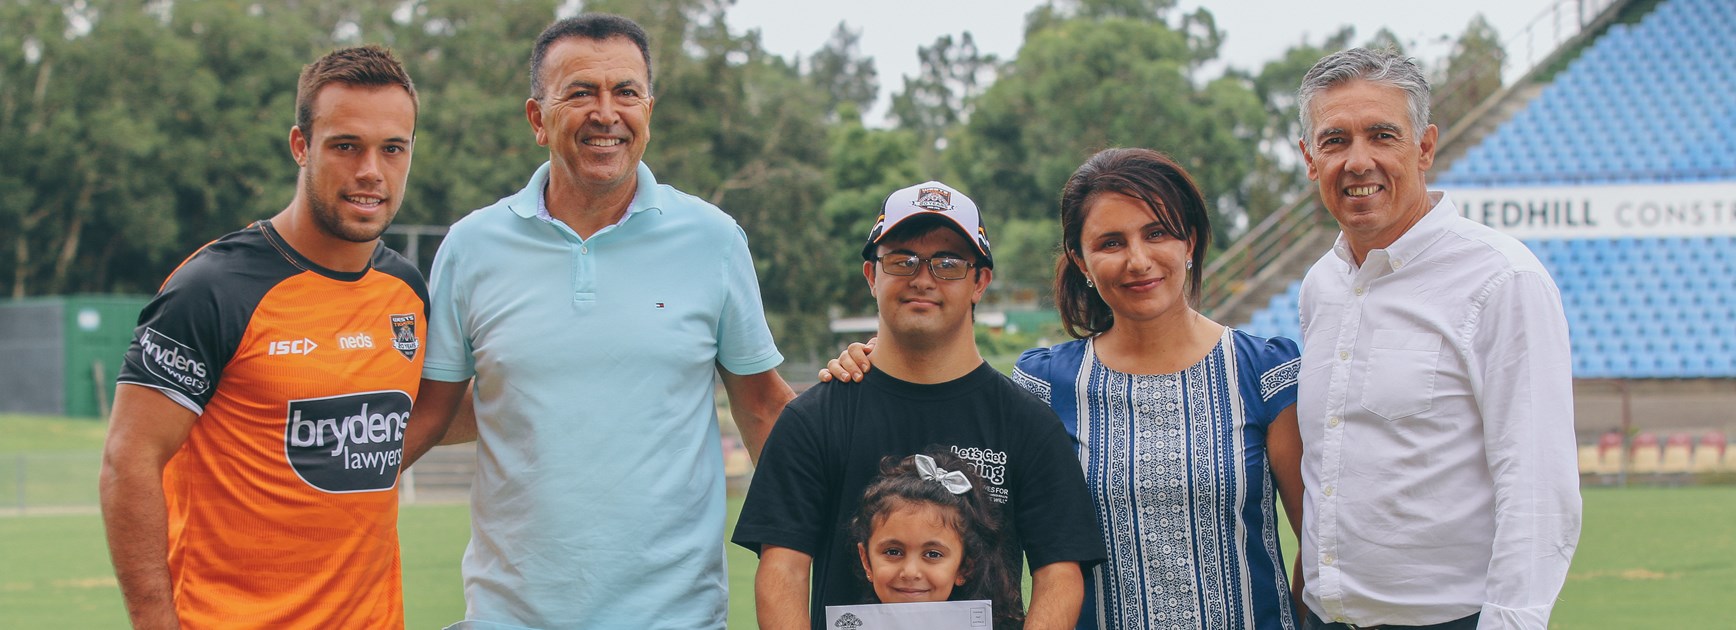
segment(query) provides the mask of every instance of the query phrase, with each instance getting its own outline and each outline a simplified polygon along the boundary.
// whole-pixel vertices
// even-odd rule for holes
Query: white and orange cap
[[[885,201],[881,214],[871,231],[862,253],[864,260],[874,261],[876,245],[893,229],[916,217],[933,217],[944,219],[944,224],[955,228],[976,246],[983,259],[981,267],[992,268],[993,264],[989,243],[975,202],[959,191],[938,181],[930,181],[895,191]]]

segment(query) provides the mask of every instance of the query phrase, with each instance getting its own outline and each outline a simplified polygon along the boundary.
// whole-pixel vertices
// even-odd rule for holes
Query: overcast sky
[[[901,75],[913,75],[919,70],[917,48],[932,43],[939,35],[970,31],[980,50],[1008,59],[1015,57],[1022,38],[1025,14],[1048,0],[740,0],[726,13],[733,30],[759,29],[765,48],[784,57],[808,56],[819,49],[840,21],[860,30],[863,53],[874,59],[880,78],[880,104],[867,122],[882,125],[884,105],[892,92],[902,89]],[[1398,2],[1386,0],[1180,0],[1177,16],[1203,5],[1211,11],[1226,36],[1221,55],[1227,65],[1254,70],[1304,39],[1317,43],[1347,23],[1356,27],[1356,43],[1362,43],[1384,26],[1397,35],[1411,54],[1430,64],[1443,57],[1474,14],[1482,13],[1495,27],[1505,42],[1511,40],[1559,0],[1435,0],[1427,2]],[[1554,22],[1544,21],[1541,33],[1553,32]],[[1509,43],[1510,55],[1525,54]]]

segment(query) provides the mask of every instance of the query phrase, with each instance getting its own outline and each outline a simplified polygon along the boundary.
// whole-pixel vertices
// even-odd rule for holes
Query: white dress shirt
[[[1344,236],[1306,274],[1301,293],[1302,367],[1298,398],[1306,501],[1301,549],[1308,607],[1324,619],[1360,625],[1427,625],[1481,613],[1479,628],[1544,628],[1566,576],[1581,525],[1568,330],[1558,289],[1538,259],[1521,242],[1462,216],[1443,192],[1429,192],[1436,206],[1391,246],[1373,251],[1357,266]]]

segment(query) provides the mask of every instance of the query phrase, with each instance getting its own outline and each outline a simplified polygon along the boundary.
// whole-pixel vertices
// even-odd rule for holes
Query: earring
[[[1085,283],[1088,288],[1096,288],[1093,281],[1088,275],[1085,279]]]
[[[1194,266],[1194,262],[1190,259],[1188,259],[1185,264],[1185,268],[1190,271]]]

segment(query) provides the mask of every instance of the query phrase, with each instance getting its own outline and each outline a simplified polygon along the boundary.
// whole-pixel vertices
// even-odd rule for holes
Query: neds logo
[[[285,450],[289,462],[302,479],[319,490],[334,493],[364,492],[390,489],[395,486],[401,460],[403,438],[412,406],[412,398],[402,391],[388,390],[316,399],[294,400],[289,403],[285,439]]]
[[[374,348],[373,338],[365,332],[360,332],[350,335],[338,335],[339,347],[345,350],[366,349]]]
[[[197,395],[203,394],[211,385],[206,366],[197,360],[198,355],[189,347],[147,326],[139,341],[145,365],[151,373],[172,383],[187,393]]]

